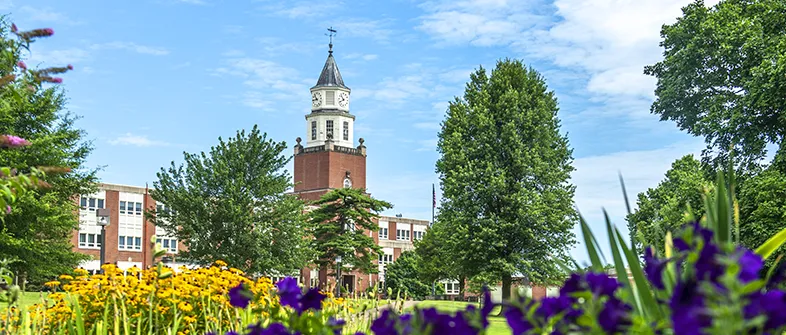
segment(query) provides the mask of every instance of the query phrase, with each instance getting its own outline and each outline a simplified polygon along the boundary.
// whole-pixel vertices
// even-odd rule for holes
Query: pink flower
[[[48,36],[52,36],[54,34],[54,30],[51,28],[47,28],[43,29],[43,30],[47,37]]]
[[[17,61],[17,66],[21,68],[22,70],[26,70],[27,68],[27,66],[25,62],[21,61],[19,61],[18,63]]]
[[[63,78],[56,77],[52,78],[51,82],[54,83],[61,84],[63,80],[61,79]]]
[[[24,139],[17,136],[11,135],[0,135],[0,147],[6,147],[10,148],[19,147],[30,145],[30,142]]]
[[[16,33],[18,30],[16,25],[14,24],[12,24],[11,29],[12,32]]]
[[[12,209],[10,205],[6,205],[6,214],[10,214],[11,213]]]
[[[66,67],[70,70],[73,70],[73,66],[70,64]]]

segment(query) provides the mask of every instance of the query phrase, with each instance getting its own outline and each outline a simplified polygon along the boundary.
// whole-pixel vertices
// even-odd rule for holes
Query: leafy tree
[[[782,144],[771,165],[755,176],[747,180],[741,185],[739,193],[740,219],[740,242],[744,246],[753,250],[783,229],[786,216],[786,153]],[[786,248],[782,246],[775,253],[786,256]],[[772,266],[776,257],[767,258],[767,267]]]
[[[419,277],[423,282],[430,283],[434,283],[441,280],[457,280],[459,283],[459,295],[463,298],[465,291],[464,282],[474,272],[469,268],[462,266],[462,260],[468,258],[463,255],[467,251],[463,238],[465,235],[459,226],[453,225],[446,219],[444,220],[439,220],[429,227],[421,240],[415,242],[415,252],[418,256],[419,260],[419,268],[418,273]]]
[[[554,258],[566,259],[568,249],[575,241],[571,230],[577,218],[573,205],[574,186],[569,183],[572,166],[572,153],[566,136],[560,134],[557,102],[553,92],[549,91],[542,76],[533,69],[525,67],[520,61],[505,59],[498,62],[490,77],[482,67],[471,74],[463,99],[458,97],[450,104],[438,138],[438,149],[441,154],[436,166],[444,189],[439,219],[447,221],[461,233],[465,252],[460,260],[460,266],[471,270],[473,276],[481,273],[493,275],[503,282],[503,298],[509,298],[513,272],[523,273],[533,282],[549,282],[563,279]]]
[[[290,185],[290,176],[284,168],[290,159],[281,154],[287,147],[285,142],[273,142],[255,126],[248,134],[242,129],[235,137],[225,141],[219,137],[219,143],[207,153],[194,154],[184,153],[185,163],[177,167],[173,161],[169,169],[161,169],[151,195],[168,209],[151,215],[155,224],[173,234],[187,246],[187,250],[181,252],[181,256],[188,261],[198,264],[208,264],[221,259],[231,266],[255,274],[288,274],[304,267],[312,256],[308,245],[303,203],[295,195],[284,194]]]
[[[332,267],[335,272],[335,260],[337,256],[342,257],[342,268],[347,267],[365,273],[378,273],[377,265],[371,261],[378,259],[381,249],[368,234],[369,231],[376,231],[379,227],[373,220],[377,218],[379,212],[392,207],[388,202],[375,199],[359,189],[342,188],[330,191],[311,204],[319,207],[310,212],[312,246],[317,253],[315,263],[319,266],[325,268]]]
[[[412,251],[405,251],[392,263],[387,266],[385,272],[385,285],[393,291],[395,296],[396,292],[402,294],[407,293],[407,295],[417,299],[421,299],[430,294],[432,288],[430,282],[424,282],[419,275],[419,268],[420,260],[418,254]]]
[[[768,143],[781,143],[786,133],[786,120],[781,115],[786,109],[786,59],[783,55],[786,45],[786,2],[779,0],[724,0],[709,9],[699,0],[683,8],[683,15],[673,25],[664,25],[661,31],[664,60],[646,67],[644,72],[657,78],[656,99],[651,108],[652,112],[661,116],[661,120],[675,120],[681,129],[705,138],[708,145],[703,158],[716,166],[727,159],[729,149],[734,146],[735,156],[750,167],[766,154],[765,147]]]
[[[1,22],[0,27],[0,98],[0,135],[12,135],[26,140],[30,144],[16,150],[0,150],[0,160],[3,166],[14,167],[15,173],[2,172],[3,185],[11,181],[10,175],[22,176],[30,173],[37,174],[36,170],[47,171],[46,182],[39,182],[23,194],[14,190],[13,208],[4,206],[2,210],[8,213],[0,223],[0,259],[14,260],[8,267],[17,274],[22,285],[27,281],[39,283],[71,270],[88,257],[72,251],[71,236],[79,224],[78,216],[73,215],[78,209],[73,197],[79,194],[93,193],[96,188],[96,170],[87,169],[84,165],[86,158],[92,150],[92,145],[84,140],[85,132],[75,127],[76,117],[65,110],[66,98],[62,89],[56,86],[63,79],[53,76],[72,70],[71,66],[38,69],[28,68],[23,60],[32,42],[39,38],[48,37],[54,33],[51,29],[38,29],[27,31],[20,31],[14,26]]]
[[[657,186],[639,194],[637,202],[637,209],[627,216],[628,226],[631,239],[637,246],[637,250],[642,251],[642,246],[653,246],[658,253],[663,255],[666,232],[676,232],[676,228],[686,222],[687,213],[696,218],[700,218],[704,208],[702,196],[705,188],[711,188],[712,183],[705,179],[706,174],[702,168],[702,164],[691,155],[686,155],[672,163],[671,169],[666,172],[665,177]]]

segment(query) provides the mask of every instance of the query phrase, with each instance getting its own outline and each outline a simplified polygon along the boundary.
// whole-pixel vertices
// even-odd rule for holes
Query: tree
[[[740,219],[740,243],[747,248],[754,249],[761,245],[771,237],[783,229],[786,216],[786,153],[783,143],[780,149],[776,154],[771,165],[764,170],[741,185],[739,193]],[[786,256],[786,247],[781,246],[775,253]],[[768,268],[772,266],[776,257],[771,257],[765,262]]]
[[[311,204],[319,207],[310,212],[310,220],[313,239],[312,246],[316,253],[315,263],[322,268],[332,267],[335,272],[335,259],[340,256],[342,260],[342,268],[347,266],[363,273],[378,273],[377,265],[371,261],[378,259],[381,249],[368,234],[369,231],[376,231],[379,227],[374,221],[378,216],[379,212],[392,207],[390,203],[372,198],[361,189],[342,188],[330,191]]]
[[[284,168],[290,159],[281,154],[287,147],[286,143],[272,141],[255,126],[247,135],[244,129],[226,142],[219,137],[219,143],[207,153],[194,154],[184,153],[184,163],[177,167],[173,161],[169,169],[160,169],[151,196],[168,209],[151,215],[155,224],[185,243],[188,249],[179,253],[185,260],[199,264],[209,264],[217,260],[223,260],[230,266],[255,274],[267,275],[278,274],[288,274],[304,267],[312,256],[308,245],[303,203],[296,196],[284,193],[291,186],[289,173]]]
[[[781,115],[786,109],[786,58],[782,56],[786,46],[786,2],[779,0],[725,0],[710,8],[705,7],[703,1],[699,0],[683,8],[683,15],[673,25],[664,25],[661,31],[664,60],[646,67],[644,73],[657,77],[656,100],[650,109],[664,120],[673,120],[683,130],[695,135],[704,136],[708,145],[704,153],[705,161],[717,167],[727,159],[729,150],[733,144],[735,154],[746,167],[751,167],[766,154],[765,146],[769,143],[780,144],[786,133],[786,120]]]
[[[61,83],[63,79],[53,76],[72,70],[71,66],[38,69],[28,68],[22,57],[35,39],[52,36],[52,29],[38,29],[27,31],[19,31],[14,24],[10,27],[3,21],[0,25],[0,48],[3,52],[0,58],[0,80],[4,84],[0,88],[0,133],[24,138],[29,144],[17,150],[0,150],[0,160],[3,166],[13,167],[20,176],[37,170],[48,171],[45,183],[40,183],[23,194],[17,193],[12,208],[4,206],[3,211],[12,210],[0,223],[0,259],[15,260],[9,266],[17,275],[22,286],[27,281],[38,283],[49,280],[60,274],[69,272],[88,257],[72,251],[71,236],[79,226],[78,216],[73,214],[78,210],[74,195],[93,193],[96,188],[96,169],[88,169],[83,165],[92,148],[91,143],[84,140],[85,132],[75,127],[77,117],[65,110],[66,98],[62,89],[55,85]],[[8,182],[7,176],[4,172],[2,178]]]
[[[418,273],[421,281],[433,284],[440,280],[457,280],[459,284],[459,294],[463,299],[465,291],[465,281],[473,272],[470,268],[462,266],[462,259],[470,259],[465,255],[466,250],[463,238],[466,234],[457,226],[450,223],[446,217],[436,222],[428,228],[422,239],[415,242],[415,252],[419,259],[419,268]]]
[[[422,281],[419,275],[419,266],[420,262],[418,255],[412,251],[405,251],[392,263],[387,266],[385,272],[385,283],[388,288],[392,289],[392,292],[402,294],[406,293],[407,295],[416,299],[421,299],[430,294],[431,294],[431,283]]]
[[[686,222],[686,214],[698,219],[703,215],[704,204],[702,196],[705,188],[710,189],[713,184],[704,177],[708,174],[702,169],[702,164],[691,155],[686,155],[672,163],[671,169],[666,172],[665,177],[657,186],[639,194],[637,202],[637,209],[627,216],[628,226],[631,239],[637,246],[637,250],[644,252],[642,246],[652,246],[659,254],[663,255],[666,232],[676,232],[677,228]]]
[[[567,249],[575,242],[571,229],[576,222],[577,215],[573,207],[574,186],[569,183],[572,166],[572,151],[568,146],[567,137],[560,134],[557,102],[553,92],[548,90],[543,77],[533,69],[525,67],[520,61],[506,59],[498,61],[489,78],[482,67],[471,74],[463,98],[457,98],[451,102],[438,137],[438,149],[441,155],[437,163],[443,191],[439,220],[450,221],[462,234],[464,253],[459,265],[477,274],[493,275],[503,282],[503,298],[509,298],[513,273],[523,273],[532,282],[549,282],[563,279],[553,258],[567,259]]]

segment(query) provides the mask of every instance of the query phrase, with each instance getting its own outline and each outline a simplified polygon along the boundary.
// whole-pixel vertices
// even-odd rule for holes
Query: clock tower
[[[355,116],[349,112],[351,90],[344,83],[333,55],[332,41],[329,45],[328,56],[316,85],[310,89],[311,95],[311,112],[305,116],[306,143],[298,136],[294,150],[294,193],[299,195],[304,200],[316,200],[332,189],[346,187],[366,189],[366,149],[363,138],[358,139],[359,146],[354,146],[354,124]]]

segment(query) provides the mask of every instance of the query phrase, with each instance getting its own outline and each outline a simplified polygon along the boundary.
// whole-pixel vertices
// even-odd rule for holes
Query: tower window
[[[312,140],[316,140],[317,136],[317,123],[316,121],[312,121],[311,124],[311,138]]]
[[[344,121],[343,124],[343,139],[344,141],[348,141],[349,139],[349,123],[346,121]]]
[[[326,94],[326,104],[329,105],[335,105],[335,91],[327,91]]]
[[[326,123],[326,134],[328,139],[332,139],[333,137],[333,129],[334,131],[333,124],[333,120],[327,120]]]

